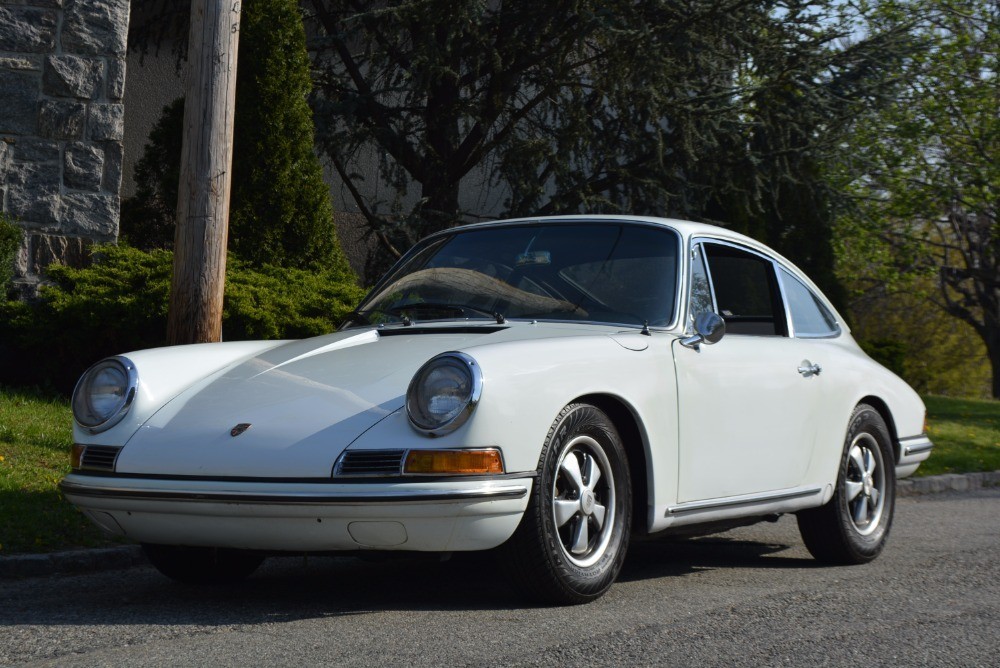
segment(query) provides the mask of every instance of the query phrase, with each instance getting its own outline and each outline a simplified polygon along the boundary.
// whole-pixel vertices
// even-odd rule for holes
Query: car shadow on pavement
[[[149,566],[85,575],[38,578],[7,582],[0,596],[0,628],[25,624],[44,625],[219,625],[271,623],[388,611],[445,611],[518,610],[533,606],[510,589],[493,553],[461,553],[446,559],[408,554],[373,558],[306,556],[268,558],[258,572],[240,584],[221,586],[182,585],[167,579]],[[776,554],[789,549],[787,544],[742,540],[718,535],[700,538],[645,540],[632,543],[619,581],[628,582],[680,577],[708,569],[743,568],[810,568],[815,561]]]
[[[669,537],[635,540],[631,545],[619,581],[633,581],[659,577],[678,576],[711,569],[740,568],[791,569],[813,568],[817,563],[810,558],[780,554],[789,550],[790,545],[774,542],[763,542],[734,538],[722,535],[690,538]]]

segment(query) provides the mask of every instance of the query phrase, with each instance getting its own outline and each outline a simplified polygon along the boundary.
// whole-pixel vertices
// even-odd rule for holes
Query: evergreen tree
[[[312,115],[307,99],[311,86],[302,18],[295,0],[245,0],[242,10],[235,118],[233,170],[229,228],[229,250],[253,267],[268,264],[293,267],[324,266],[348,267],[335,231],[328,186],[322,180],[322,168],[314,151]],[[122,233],[126,241],[144,249],[172,248],[183,121],[183,98],[166,107],[136,168],[137,195],[123,202]],[[173,3],[166,4],[176,16]]]
[[[473,0],[363,2],[359,0],[310,0],[321,37],[315,45],[317,137],[385,248],[396,253],[430,231],[482,216],[475,206],[460,206],[459,192],[477,177],[506,196],[505,214],[620,212],[668,215],[725,224],[769,242],[813,274],[837,298],[830,241],[836,193],[826,187],[825,162],[841,148],[845,128],[861,106],[885,100],[893,65],[908,48],[904,30],[895,29],[853,40],[855,4],[838,2],[711,0],[701,2],[586,0],[480,2]],[[378,155],[377,170],[364,161]]]
[[[328,186],[323,182],[321,165],[315,153],[312,116],[307,100],[312,87],[302,19],[296,0],[244,0],[242,10],[235,121],[232,198],[230,212],[230,249],[240,258],[257,266],[268,264],[299,267],[345,262],[336,234]]]

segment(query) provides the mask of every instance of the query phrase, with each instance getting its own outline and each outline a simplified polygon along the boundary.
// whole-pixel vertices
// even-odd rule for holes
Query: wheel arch
[[[649,503],[648,456],[648,440],[632,407],[619,397],[606,394],[591,394],[578,397],[569,403],[585,403],[597,407],[607,415],[617,429],[627,456],[632,488],[632,532],[644,534],[648,533],[647,518],[647,507]]]
[[[898,463],[901,455],[900,450],[899,439],[895,423],[890,409],[885,401],[878,397],[873,395],[869,395],[861,399],[858,404],[866,404],[870,406],[878,412],[886,424],[892,444],[892,448],[895,461],[894,463]]]

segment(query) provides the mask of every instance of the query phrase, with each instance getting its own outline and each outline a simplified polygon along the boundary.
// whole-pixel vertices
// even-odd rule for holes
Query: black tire
[[[799,512],[797,516],[800,533],[809,552],[819,561],[831,564],[862,564],[875,559],[883,549],[889,534],[893,517],[895,497],[895,461],[888,429],[881,415],[869,405],[861,404],[852,412],[833,498],[824,506]]]
[[[232,584],[246,579],[260,566],[264,559],[263,555],[250,551],[224,548],[193,547],[150,544],[142,544],[144,553],[152,565],[162,574],[181,583],[202,585],[213,584]]]
[[[631,488],[627,458],[620,438],[611,420],[596,407],[585,404],[571,404],[562,410],[550,429],[541,453],[536,478],[526,512],[513,536],[498,550],[503,567],[514,586],[529,598],[545,603],[578,604],[597,599],[609,589],[619,574],[626,554],[630,536],[632,507]]]

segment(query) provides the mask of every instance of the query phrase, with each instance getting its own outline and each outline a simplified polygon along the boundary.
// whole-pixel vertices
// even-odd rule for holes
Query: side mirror
[[[689,337],[684,338],[680,342],[683,346],[699,350],[700,343],[711,344],[716,343],[723,338],[725,331],[725,322],[721,316],[714,312],[708,311],[700,314],[696,317],[695,324],[695,334]]]

